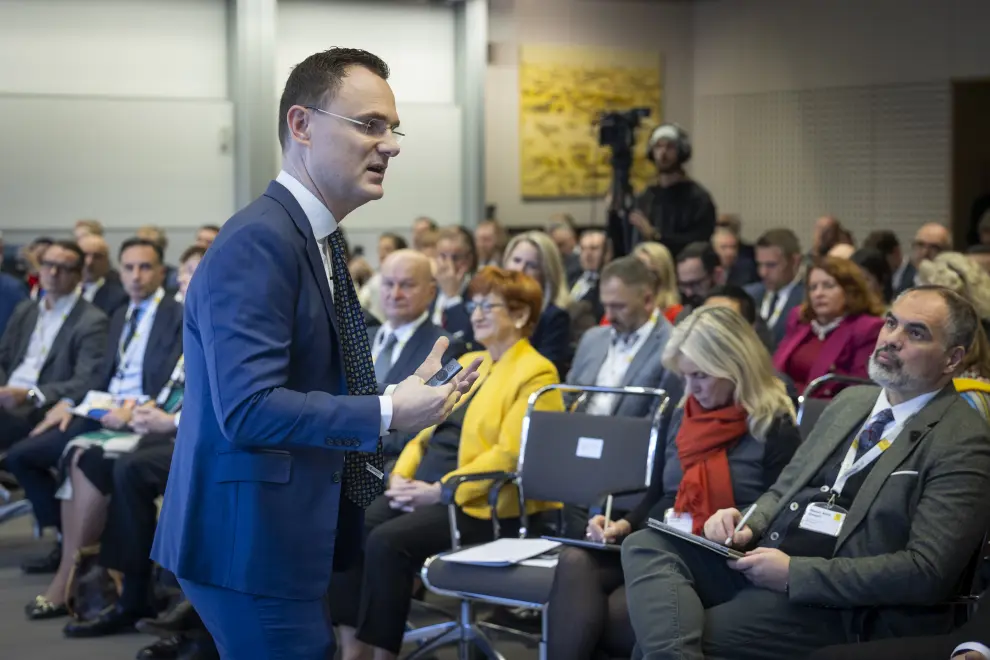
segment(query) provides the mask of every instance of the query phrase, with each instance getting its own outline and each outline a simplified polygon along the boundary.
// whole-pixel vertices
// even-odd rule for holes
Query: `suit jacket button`
[[[332,482],[335,483],[340,483],[341,481],[341,476],[340,472],[334,472],[332,475]]]
[[[330,446],[333,446],[337,444],[337,441],[331,438],[327,438],[326,440],[326,444]]]

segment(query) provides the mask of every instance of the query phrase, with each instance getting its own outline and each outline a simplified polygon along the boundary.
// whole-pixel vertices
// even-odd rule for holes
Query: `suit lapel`
[[[888,450],[880,456],[855,497],[836,544],[836,554],[851,533],[864,519],[867,512],[877,497],[881,488],[891,473],[909,457],[935,424],[945,415],[950,405],[954,402],[956,394],[954,387],[950,385],[941,392],[907,423]]]
[[[389,371],[388,376],[388,382],[397,382],[402,379],[402,375],[407,376],[412,374],[416,366],[408,364],[413,361],[419,346],[425,339],[425,335],[428,330],[428,319],[417,328],[403,347],[401,352]]]
[[[594,386],[597,376],[605,362],[611,343],[611,331],[602,333],[603,340],[591,346],[587,363],[587,370],[584,376],[583,381]]]
[[[796,327],[795,332],[789,335],[784,335],[774,356],[774,365],[777,370],[786,373],[787,364],[792,354],[800,344],[804,342],[807,337],[811,332],[810,324],[801,324]]]
[[[172,327],[172,320],[173,306],[165,302],[172,299],[167,296],[162,300],[156,313],[148,338],[143,360],[142,371],[142,387],[147,395],[154,396],[159,392],[151,392],[151,386],[157,379],[153,377],[158,373],[162,360],[168,357],[167,352],[159,349],[160,345],[164,348],[166,328]]]
[[[24,331],[21,336],[11,363],[11,372],[19,365],[21,364],[26,356],[35,328],[37,324],[40,312],[37,302],[33,302],[29,307],[25,315],[23,326]]]
[[[47,354],[39,372],[43,372],[50,364],[56,355],[68,341],[74,327],[79,317],[83,311],[83,305],[79,304],[82,300],[81,298],[74,304],[73,308],[62,324]]]
[[[654,361],[660,359],[659,355],[662,349],[668,333],[668,327],[662,318],[657,320],[657,324],[634,357],[621,382],[620,387],[635,385],[640,380],[640,373],[654,363]],[[624,397],[614,397],[611,413],[615,415]],[[601,359],[604,363],[605,356]]]

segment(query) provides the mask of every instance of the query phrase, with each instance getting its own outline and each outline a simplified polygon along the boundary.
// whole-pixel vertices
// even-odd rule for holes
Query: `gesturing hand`
[[[435,387],[427,386],[423,383],[441,369],[443,356],[449,345],[449,340],[442,336],[436,343],[430,354],[414,374],[399,384],[392,394],[393,413],[391,426],[394,430],[411,433],[415,433],[438,423],[447,417],[461,396],[468,392],[478,377],[478,369],[482,359],[477,359],[459,373],[446,385]]]
[[[747,553],[745,557],[729,562],[729,567],[742,572],[746,578],[756,586],[778,592],[785,592],[788,584],[790,557],[779,550],[768,548],[757,548]]]

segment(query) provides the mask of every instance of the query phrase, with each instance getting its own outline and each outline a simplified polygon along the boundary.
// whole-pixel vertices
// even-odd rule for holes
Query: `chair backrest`
[[[566,504],[589,505],[597,502],[607,494],[649,487],[662,419],[669,399],[663,389],[634,387],[610,388],[593,386],[581,387],[561,384],[546,386],[532,395],[522,429],[521,448],[518,468],[520,495],[526,499],[561,502]],[[656,397],[660,403],[652,417],[636,418],[617,416],[597,416],[584,413],[552,412],[533,410],[539,396],[556,389],[571,392],[595,392]]]
[[[814,398],[814,393],[823,387],[838,383],[852,385],[876,385],[872,381],[854,377],[835,374],[826,374],[810,382],[798,400],[798,407],[797,420],[802,441],[806,440],[821,415],[831,402],[831,400]]]

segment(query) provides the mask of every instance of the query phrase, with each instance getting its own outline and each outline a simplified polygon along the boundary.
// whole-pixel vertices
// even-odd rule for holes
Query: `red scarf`
[[[733,405],[714,410],[706,410],[690,395],[686,402],[682,421],[675,440],[683,472],[683,476],[677,492],[674,508],[678,513],[691,513],[693,520],[693,533],[702,534],[704,524],[718,509],[735,507],[727,450],[748,432],[748,413],[741,405]]]

